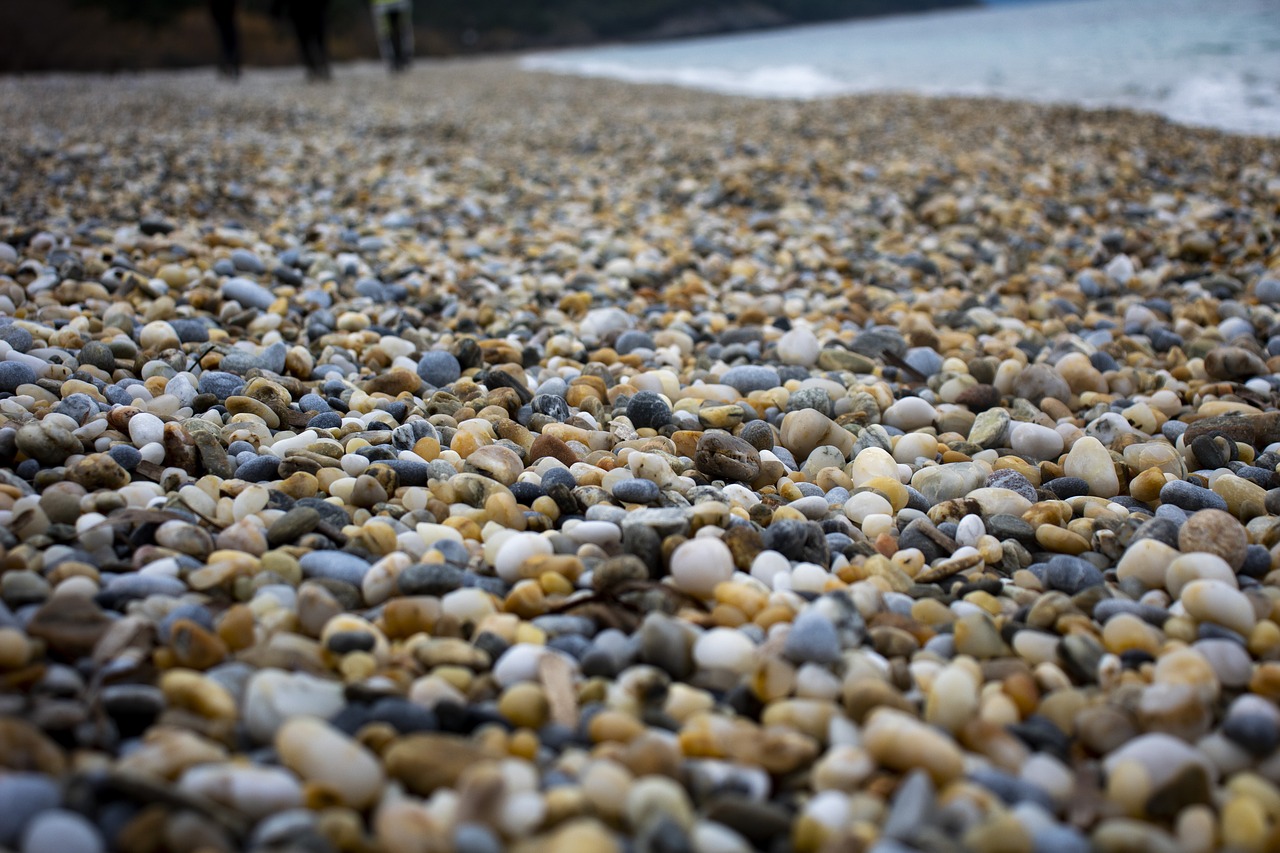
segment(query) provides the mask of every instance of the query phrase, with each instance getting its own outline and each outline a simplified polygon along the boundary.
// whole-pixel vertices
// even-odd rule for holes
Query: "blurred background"
[[[469,53],[586,45],[617,40],[640,41],[761,29],[814,22],[981,5],[980,0],[615,0],[414,0],[415,43],[418,55],[451,56]],[[37,4],[12,1],[0,3],[0,72],[69,71],[114,71],[205,66],[216,63],[218,51],[207,0],[42,0]],[[272,0],[240,0],[239,20],[244,60],[247,66],[294,65],[298,60],[287,25],[271,15]],[[331,57],[337,62],[379,56],[367,0],[329,0]]]

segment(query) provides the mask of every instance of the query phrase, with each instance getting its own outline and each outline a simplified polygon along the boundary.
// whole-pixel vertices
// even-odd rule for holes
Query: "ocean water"
[[[1060,0],[1048,3],[983,7],[809,26],[738,35],[539,53],[521,60],[527,68],[571,74],[612,77],[641,83],[665,83],[748,96],[803,99],[864,92],[903,91],[936,95],[989,96],[1096,107],[1117,106],[1155,112],[1183,124],[1280,137],[1280,0]]]

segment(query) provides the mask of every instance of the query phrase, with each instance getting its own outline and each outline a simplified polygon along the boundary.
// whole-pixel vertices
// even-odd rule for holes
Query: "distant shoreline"
[[[162,26],[154,27],[140,21],[116,19],[100,8],[78,4],[73,0],[46,0],[45,13],[37,18],[23,14],[16,4],[0,5],[0,74],[21,74],[52,71],[113,73],[158,69],[198,68],[217,64],[215,33],[204,6],[187,9]],[[469,56],[508,56],[522,52],[662,41],[769,30],[818,23],[926,13],[943,9],[979,8],[987,4],[980,0],[914,0],[916,7],[888,13],[877,12],[816,18],[785,17],[763,3],[745,2],[724,8],[702,9],[664,19],[661,23],[624,38],[570,29],[543,35],[506,29],[470,33],[446,27],[415,26],[415,41],[420,56],[438,58]],[[250,9],[240,12],[239,26],[246,68],[291,66],[299,63],[290,28],[261,11]],[[377,43],[367,14],[353,14],[350,9],[333,24],[328,41],[332,59],[339,62],[378,58]]]

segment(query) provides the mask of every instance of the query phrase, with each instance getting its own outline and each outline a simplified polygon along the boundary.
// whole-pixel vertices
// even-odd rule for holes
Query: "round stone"
[[[1244,565],[1249,543],[1246,529],[1240,522],[1226,511],[1219,509],[1203,509],[1192,514],[1179,530],[1178,539],[1179,549],[1184,552],[1207,552],[1221,557],[1237,571]]]
[[[59,853],[104,853],[106,846],[98,829],[87,819],[78,813],[62,809],[48,809],[31,819],[22,835],[20,853],[48,853],[53,850]]]
[[[643,390],[636,393],[628,402],[626,408],[627,416],[637,428],[650,428],[657,429],[671,422],[672,412],[670,405],[656,392]]]
[[[445,351],[434,350],[426,353],[421,357],[417,365],[417,372],[420,378],[429,384],[438,388],[446,386],[458,380],[461,375],[461,366],[457,357],[452,353]]]
[[[28,365],[14,361],[0,361],[0,392],[15,393],[20,385],[31,384],[35,383],[37,377],[33,369]]]
[[[734,571],[733,555],[727,545],[718,538],[703,536],[681,543],[671,555],[670,564],[671,575],[676,585],[686,592],[702,597],[710,597],[718,583],[730,580]]]

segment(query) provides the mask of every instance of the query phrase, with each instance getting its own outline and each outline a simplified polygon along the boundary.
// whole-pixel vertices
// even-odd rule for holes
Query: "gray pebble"
[[[27,826],[22,836],[21,853],[91,853],[105,853],[104,842],[96,827],[80,814],[62,809],[50,809],[35,816]]]
[[[34,384],[37,378],[33,369],[26,364],[14,361],[0,361],[0,392],[16,393],[19,386],[25,384]]]
[[[0,846],[13,847],[35,815],[56,808],[61,798],[59,786],[53,779],[38,773],[19,772],[0,774],[0,831]]]
[[[314,578],[326,578],[346,582],[358,588],[370,568],[369,562],[353,554],[339,551],[312,551],[302,556],[299,561],[305,577]]]
[[[248,279],[239,277],[233,277],[224,282],[221,288],[223,299],[234,301],[246,308],[255,308],[261,310],[265,310],[271,306],[275,300],[274,295],[266,288]]]

